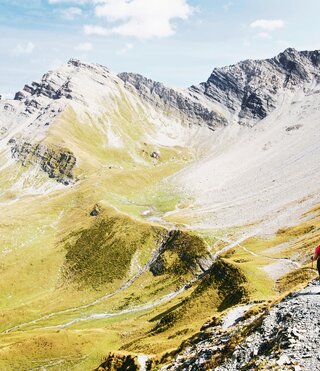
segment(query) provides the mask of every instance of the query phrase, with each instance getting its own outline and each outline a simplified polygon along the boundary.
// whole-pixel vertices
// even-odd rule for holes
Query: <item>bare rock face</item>
[[[281,104],[283,97],[300,90],[306,95],[320,80],[320,51],[304,51],[300,52],[290,48],[273,58],[264,60],[247,60],[228,67],[215,68],[207,81],[186,90],[170,88],[138,74],[128,73],[113,74],[106,68],[100,65],[84,63],[80,61],[71,59],[68,64],[44,75],[40,82],[33,82],[15,95],[15,101],[0,100],[0,139],[8,143],[10,139],[20,138],[19,142],[11,142],[13,157],[25,162],[23,153],[29,149],[34,152],[33,158],[42,163],[49,176],[58,179],[70,179],[70,170],[75,163],[75,158],[68,152],[45,150],[38,156],[35,149],[46,136],[47,129],[68,106],[74,104],[78,110],[95,105],[95,109],[99,111],[99,105],[106,100],[106,92],[112,93],[119,92],[119,86],[152,111],[156,110],[170,114],[170,116],[186,126],[198,125],[207,127],[213,130],[218,127],[235,124],[253,126],[262,120]],[[10,138],[11,128],[21,124],[22,130],[13,130],[20,135]],[[62,165],[51,166],[52,161],[42,161],[47,155]],[[155,159],[160,159],[155,151],[150,156]],[[28,138],[24,145],[21,138]],[[66,170],[60,167],[66,166]]]
[[[17,92],[14,99],[23,101],[31,96],[35,99],[38,97],[46,97],[55,100],[61,99],[63,97],[69,100],[78,99],[78,92],[72,78],[74,74],[80,71],[89,71],[93,74],[98,74],[106,76],[109,72],[109,70],[103,66],[87,64],[75,59],[69,59],[67,66],[69,69],[68,73],[63,73],[58,71],[51,71],[47,73],[42,77],[41,82],[32,82],[31,85],[25,85],[22,91]]]
[[[235,348],[233,355],[222,364],[217,370],[226,371],[237,369],[257,369],[262,366],[271,369],[320,370],[320,360],[318,348],[318,341],[320,332],[319,327],[319,320],[318,316],[320,304],[320,288],[318,280],[311,283],[304,289],[290,295],[281,302],[273,307],[263,321],[260,327],[249,336],[242,344]]]
[[[319,80],[320,51],[306,52],[299,52],[294,49],[290,48],[272,59],[260,60],[247,60],[228,67],[218,68],[214,69],[211,75],[207,81],[197,86],[192,86],[189,90],[201,96],[205,96],[209,100],[216,101],[228,108],[235,115],[237,123],[252,125],[264,118],[274,109],[276,108],[279,97],[283,92],[293,91],[304,86],[309,83],[314,79]]]
[[[138,74],[130,73],[121,73],[117,76],[127,84],[129,84],[135,88],[138,93],[144,100],[161,109],[177,115],[185,122],[192,122],[199,125],[206,125],[212,128],[219,125],[227,125],[227,119],[214,110],[207,107],[187,94],[184,94],[174,89],[166,87],[161,83],[146,78]]]
[[[320,51],[305,51],[299,52],[294,49],[290,48],[272,59],[260,60],[246,60],[231,66],[214,69],[208,80],[196,86],[191,86],[188,90],[180,92],[174,89],[166,87],[161,83],[146,78],[138,74],[128,73],[119,73],[119,77],[128,84],[132,85],[145,100],[168,110],[183,113],[195,123],[208,125],[213,128],[218,125],[225,125],[229,123],[223,115],[218,113],[213,107],[218,107],[211,104],[217,104],[223,107],[232,115],[237,123],[251,126],[264,118],[276,108],[282,93],[294,91],[311,83],[314,79],[319,80]]]
[[[39,164],[41,169],[48,174],[49,177],[54,179],[63,184],[67,185],[74,182],[73,169],[76,164],[76,158],[71,152],[63,150],[59,148],[53,149],[49,148],[42,144],[32,144],[26,141],[18,141],[13,138],[9,141],[12,157],[14,158],[24,166],[27,166],[31,164]]]

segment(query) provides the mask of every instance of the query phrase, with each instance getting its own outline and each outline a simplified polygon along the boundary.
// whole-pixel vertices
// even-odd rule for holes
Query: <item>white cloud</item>
[[[84,28],[84,33],[87,35],[93,35],[104,36],[108,34],[109,32],[107,29],[101,26],[91,25],[85,25]]]
[[[93,0],[96,4],[95,12],[96,16],[104,18],[108,22],[114,22],[117,24],[110,28],[109,33],[135,37],[141,39],[148,39],[156,37],[160,38],[170,36],[175,33],[175,28],[172,22],[175,19],[186,20],[196,10],[188,4],[186,0],[98,0]]]
[[[268,40],[266,39],[272,39],[272,36],[267,32],[259,32],[258,34],[257,32],[256,38]]]
[[[134,45],[130,43],[128,43],[124,45],[124,47],[116,52],[119,56],[120,55],[127,53],[129,50],[133,49]]]
[[[74,47],[75,50],[78,51],[89,51],[93,49],[93,48],[92,44],[88,42],[83,42],[85,43],[81,43]]]
[[[232,2],[228,2],[223,5],[223,9],[226,11],[230,11],[228,10],[232,7],[233,3]]]
[[[276,29],[283,28],[285,24],[285,21],[280,19],[274,20],[258,19],[260,20],[256,20],[250,24],[250,27],[253,28],[258,28],[269,31],[272,31]]]
[[[71,20],[75,19],[77,17],[82,15],[82,9],[77,7],[69,7],[71,8],[62,9],[60,12],[60,13],[64,19]]]
[[[13,50],[13,53],[17,55],[23,55],[32,54],[35,48],[35,46],[30,40],[29,42],[22,44],[21,43],[17,44]]]
[[[71,4],[82,5],[90,1],[91,0],[48,0],[48,3],[53,5],[58,4]]]

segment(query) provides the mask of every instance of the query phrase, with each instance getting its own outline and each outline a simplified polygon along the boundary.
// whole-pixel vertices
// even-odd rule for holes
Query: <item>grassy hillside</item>
[[[254,300],[273,300],[314,276],[308,265],[295,269],[275,281],[262,269],[273,262],[269,259],[287,258],[298,253],[304,256],[306,263],[311,246],[318,236],[320,215],[318,210],[308,215],[308,219],[297,226],[284,231],[267,240],[249,239],[240,244],[259,256],[253,255],[239,247],[229,250],[204,276],[198,264],[193,264],[201,258],[208,259],[206,244],[195,234],[180,232],[170,240],[167,228],[139,221],[120,213],[103,203],[99,203],[99,215],[89,216],[96,205],[92,203],[81,212],[73,207],[60,219],[58,236],[44,231],[33,239],[31,245],[7,255],[2,266],[2,302],[1,367],[5,369],[47,367],[58,370],[69,368],[79,370],[90,369],[98,365],[108,352],[121,350],[125,353],[136,354],[160,355],[175,348],[183,341],[197,332],[206,321],[236,304],[250,302]],[[54,214],[54,204],[58,208],[65,200],[57,195],[42,205],[45,210],[52,209],[51,217],[59,215],[58,209]],[[145,268],[162,241],[167,241],[156,263],[157,269]],[[285,250],[280,253],[269,249],[283,245],[287,243]],[[131,277],[135,277],[129,285],[119,290]],[[184,291],[176,291],[189,282]],[[39,211],[39,223],[43,221],[43,216]],[[21,214],[22,221],[27,216]]]
[[[71,107],[59,116],[41,143],[51,151],[72,154],[76,160],[69,186],[64,185],[54,176],[56,172],[45,172],[42,163],[33,151],[28,154],[28,161],[6,161],[7,157],[1,158],[0,185],[0,237],[1,274],[0,289],[0,369],[49,370],[88,370],[98,366],[109,352],[136,355],[140,353],[158,357],[174,349],[197,332],[203,324],[214,316],[222,316],[233,306],[240,303],[275,300],[315,275],[309,266],[309,256],[319,237],[320,219],[320,208],[315,208],[301,218],[298,224],[263,237],[248,233],[252,225],[221,228],[199,227],[198,223],[201,218],[196,212],[195,202],[189,194],[177,190],[167,178],[189,165],[205,152],[206,145],[199,147],[200,137],[193,141],[182,140],[183,132],[170,132],[169,117],[161,118],[166,131],[160,139],[158,124],[148,116],[143,108],[121,95],[113,99],[112,110],[107,107],[98,114],[77,114]],[[60,174],[61,166],[52,160],[51,165]],[[170,216],[170,211],[181,210],[179,217]],[[188,209],[187,218],[183,214],[183,209]]]

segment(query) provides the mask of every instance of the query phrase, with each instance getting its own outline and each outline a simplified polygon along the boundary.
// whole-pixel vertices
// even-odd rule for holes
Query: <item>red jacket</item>
[[[315,250],[314,256],[314,260],[318,259],[318,258],[320,255],[320,245],[316,247]]]

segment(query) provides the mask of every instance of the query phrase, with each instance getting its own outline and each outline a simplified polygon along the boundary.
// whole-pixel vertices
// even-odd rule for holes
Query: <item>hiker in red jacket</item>
[[[320,245],[316,247],[315,250],[314,254],[311,258],[312,262],[313,261],[317,260],[317,267],[319,274],[319,281],[320,279]]]

